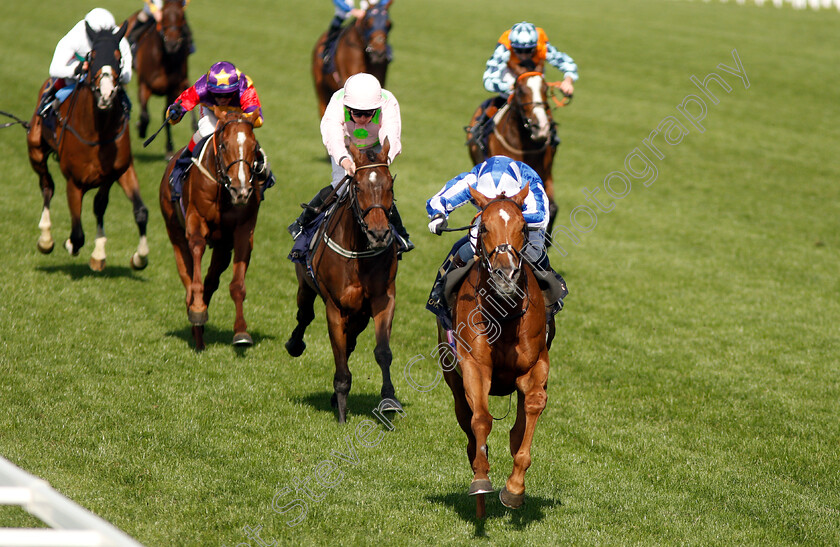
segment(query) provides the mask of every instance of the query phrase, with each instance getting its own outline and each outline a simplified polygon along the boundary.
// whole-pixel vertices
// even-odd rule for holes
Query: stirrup
[[[303,231],[303,227],[299,220],[295,219],[287,228],[288,233],[293,237],[293,240],[297,240],[300,235],[301,235]]]

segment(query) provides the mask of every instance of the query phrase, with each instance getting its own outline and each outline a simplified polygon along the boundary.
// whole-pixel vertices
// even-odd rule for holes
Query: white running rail
[[[104,520],[83,508],[50,487],[47,482],[22,470],[4,458],[0,456],[0,505],[18,505],[51,527],[22,529],[12,528],[0,528],[0,547],[143,547],[142,545]]]

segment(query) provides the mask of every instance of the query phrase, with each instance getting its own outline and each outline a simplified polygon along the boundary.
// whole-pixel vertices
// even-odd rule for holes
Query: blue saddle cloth
[[[304,264],[311,269],[309,258],[311,247],[310,243],[321,225],[325,217],[325,213],[321,213],[311,222],[303,227],[302,233],[294,242],[292,249],[287,258],[292,262]]]

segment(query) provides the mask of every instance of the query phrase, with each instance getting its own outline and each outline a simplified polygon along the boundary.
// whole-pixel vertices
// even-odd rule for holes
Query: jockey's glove
[[[441,235],[443,230],[443,229],[447,227],[447,218],[442,213],[438,213],[432,217],[432,219],[428,225],[428,227],[431,233],[437,235]]]
[[[176,103],[169,106],[167,110],[167,118],[171,124],[177,124],[182,118],[186,112],[186,110],[180,104]]]

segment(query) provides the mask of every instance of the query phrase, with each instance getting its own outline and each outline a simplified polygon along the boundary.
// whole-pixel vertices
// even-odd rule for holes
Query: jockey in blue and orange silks
[[[190,165],[192,154],[200,151],[201,147],[196,145],[203,141],[214,133],[218,120],[213,111],[214,106],[240,109],[247,114],[256,113],[254,120],[254,128],[260,127],[263,123],[261,104],[252,80],[229,62],[223,61],[214,64],[207,73],[199,78],[194,84],[179,95],[176,100],[167,110],[167,117],[173,125],[178,123],[185,113],[200,105],[200,116],[197,129],[175,164],[169,180],[173,188],[172,196],[173,200],[180,198],[181,179],[186,169]],[[258,147],[258,166],[254,172],[265,179],[264,190],[274,185],[275,180],[263,151]]]
[[[563,278],[551,268],[545,244],[546,230],[549,220],[549,206],[542,180],[536,172],[526,164],[503,156],[493,156],[473,167],[471,171],[460,174],[448,181],[443,188],[427,201],[426,209],[430,220],[428,227],[431,233],[439,235],[447,225],[449,213],[468,203],[474,203],[470,193],[470,187],[490,198],[495,198],[503,194],[511,197],[527,186],[530,190],[523,204],[523,216],[528,228],[527,242],[521,253],[531,266],[543,290],[551,294],[551,301],[546,303],[552,314],[562,309],[563,299],[568,292]],[[465,266],[474,255],[478,234],[478,217],[476,217],[469,234],[457,242],[439,270],[426,307],[438,315],[449,316],[443,296],[445,276],[452,269]]]
[[[567,96],[573,95],[574,84],[578,79],[577,65],[569,55],[558,50],[550,43],[544,29],[527,22],[520,22],[504,32],[499,38],[493,53],[487,62],[483,76],[483,83],[486,90],[500,95],[489,99],[482,103],[482,112],[472,129],[480,144],[492,129],[492,117],[508,98],[514,87],[517,77],[526,72],[534,71],[544,73],[546,61],[563,73],[564,79],[559,85],[560,90]]]
[[[137,14],[136,21],[125,37],[134,48],[140,36],[149,28],[155,25],[159,27],[162,23],[162,16],[164,0],[144,0],[144,7]],[[185,18],[184,23],[184,37],[187,42],[189,49],[189,53],[195,53],[195,49],[191,29]],[[182,0],[182,5],[184,9],[189,5],[190,0]]]

